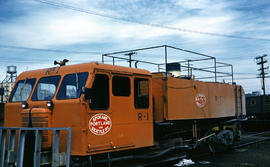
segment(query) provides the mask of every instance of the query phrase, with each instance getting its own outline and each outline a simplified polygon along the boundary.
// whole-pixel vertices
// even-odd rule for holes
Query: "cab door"
[[[135,75],[133,79],[133,98],[134,96],[133,104],[134,112],[136,116],[135,117],[133,131],[137,133],[134,136],[133,140],[136,144],[136,147],[140,147],[151,146],[154,144],[153,131],[153,115],[152,94],[152,79],[148,76],[137,76]]]
[[[132,121],[134,117],[135,111],[134,113],[133,102],[132,81],[132,76],[130,75],[118,73],[113,73],[112,76],[111,82],[112,86],[111,97],[112,123],[113,121],[112,134],[112,142],[115,149],[120,148],[124,148],[131,147],[134,145],[132,140],[133,136],[133,130],[134,122]]]
[[[110,100],[110,73],[108,72],[95,72],[94,77],[91,89],[92,91],[92,95],[90,99],[89,100],[89,104],[90,110],[88,114],[88,128],[89,126],[88,135],[88,151],[93,152],[91,153],[103,152],[101,151],[112,149],[111,135],[112,131],[112,114]]]

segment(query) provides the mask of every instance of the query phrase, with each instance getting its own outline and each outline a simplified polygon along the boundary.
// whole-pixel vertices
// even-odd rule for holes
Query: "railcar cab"
[[[152,98],[152,83],[151,72],[144,70],[94,63],[86,63],[77,65],[63,66],[46,69],[25,72],[19,75],[13,90],[6,105],[5,122],[5,127],[26,127],[30,126],[37,127],[72,127],[71,155],[87,155],[127,149],[131,149],[153,145],[153,127]],[[42,134],[43,147],[50,147],[52,143],[51,133]],[[67,141],[60,142],[60,149],[64,149]]]

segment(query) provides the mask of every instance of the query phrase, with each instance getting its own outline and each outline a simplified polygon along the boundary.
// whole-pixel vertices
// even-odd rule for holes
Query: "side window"
[[[134,102],[135,108],[139,109],[148,108],[149,106],[149,83],[148,79],[139,78],[135,78],[134,81]]]
[[[61,77],[59,76],[51,76],[49,77],[44,77],[39,80],[34,92],[33,96],[32,97],[32,101],[38,101],[47,100],[51,100],[53,97],[55,93],[59,83]]]
[[[26,101],[29,97],[31,93],[33,88],[36,81],[36,79],[28,79],[26,78],[25,80],[21,80],[17,82],[14,88],[14,89],[11,94],[10,101],[11,102],[17,102]]]
[[[57,99],[71,99],[78,98],[81,96],[82,88],[84,87],[88,77],[88,73],[86,72],[81,73],[69,74],[64,77],[57,95],[56,98]]]
[[[115,96],[126,96],[126,97],[130,95],[130,79],[127,77],[118,76],[114,76],[112,80],[112,84],[113,94]]]
[[[101,74],[96,74],[94,80],[92,87],[92,97],[90,100],[90,108],[94,110],[101,110],[108,109],[109,107],[109,78],[107,75]]]

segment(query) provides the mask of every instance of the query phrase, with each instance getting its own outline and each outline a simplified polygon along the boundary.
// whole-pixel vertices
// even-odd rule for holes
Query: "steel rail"
[[[234,146],[232,148],[236,149],[245,147],[250,145],[255,144],[266,141],[270,140],[270,137],[266,137],[263,139],[261,139],[249,142]]]

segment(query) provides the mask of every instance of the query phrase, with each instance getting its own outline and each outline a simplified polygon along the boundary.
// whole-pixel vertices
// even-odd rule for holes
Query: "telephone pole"
[[[263,95],[267,94],[265,92],[265,78],[269,77],[265,75],[269,74],[264,71],[266,70],[270,67],[268,65],[266,68],[264,64],[267,63],[267,59],[266,61],[265,58],[267,55],[265,54],[262,56],[258,56],[254,59],[256,59],[257,66],[258,65],[261,67],[257,70],[261,72],[260,73],[258,77],[256,78],[262,78],[262,85]]]
[[[129,61],[128,59],[129,65],[129,67],[132,67],[132,61],[135,61],[133,60],[132,59],[132,55],[136,54],[136,52],[132,52],[125,54],[125,55],[129,56]]]

